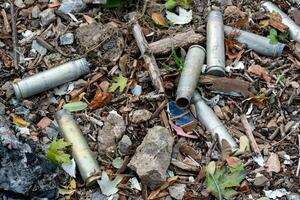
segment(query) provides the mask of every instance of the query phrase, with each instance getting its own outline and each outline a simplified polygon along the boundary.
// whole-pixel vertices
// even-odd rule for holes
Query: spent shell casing
[[[233,152],[234,151],[239,147],[235,141],[229,133],[225,127],[219,119],[211,108],[205,103],[200,94],[196,91],[195,92],[193,96],[193,100],[192,100],[194,104],[196,109],[197,117],[201,123],[201,124],[205,126],[206,128],[218,142],[222,148],[225,143],[230,145]]]
[[[189,48],[189,49],[186,56],[183,70],[181,74],[176,94],[176,104],[178,107],[185,108],[190,104],[190,101],[196,88],[205,58],[205,50],[202,46],[198,45],[194,45]]]
[[[224,36],[224,32],[223,17],[221,12],[219,11],[210,11],[207,22],[207,38],[206,42],[207,58],[207,62],[206,73],[212,75],[220,76],[224,76],[225,74],[225,53]]]
[[[39,73],[35,74],[17,82],[13,83],[13,87],[16,97],[20,99],[26,98],[47,90],[63,84],[72,81],[89,72],[89,67],[90,65],[85,58],[73,61],[60,65]]]
[[[100,168],[89,147],[87,143],[78,126],[72,116],[71,113],[65,110],[61,110],[55,113],[55,118],[58,124],[63,137],[68,142],[72,144],[72,155],[75,160],[82,178],[85,182],[87,186],[94,184],[100,177]]]
[[[265,37],[252,33],[233,28],[229,26],[224,26],[224,30],[226,35],[231,35],[229,34],[234,33],[234,39],[241,43],[246,44],[247,48],[251,49],[258,53],[262,55],[274,57],[280,56],[285,46],[285,44],[279,43],[275,44],[271,44],[269,38]]]
[[[300,43],[300,27],[287,15],[279,8],[274,4],[271,2],[268,1],[261,4],[261,5],[263,8],[271,13],[274,12],[278,13],[281,17],[281,19],[282,23],[289,27],[289,31],[291,38],[299,43]]]

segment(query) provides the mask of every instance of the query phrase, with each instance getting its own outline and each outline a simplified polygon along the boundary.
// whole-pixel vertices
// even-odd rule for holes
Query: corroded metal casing
[[[18,99],[26,98],[47,90],[57,86],[76,79],[83,75],[88,73],[90,65],[85,58],[83,58],[78,60],[72,61],[39,73],[33,75],[17,82],[13,83],[13,87],[15,94]]]
[[[287,15],[275,5],[271,2],[268,1],[261,4],[263,8],[272,13],[273,11],[277,13],[281,16],[282,22],[284,24],[289,27],[289,31],[291,38],[299,43],[300,43],[300,27]]]
[[[75,160],[80,172],[81,176],[85,182],[87,186],[94,184],[100,177],[100,168],[96,160],[92,154],[88,145],[78,126],[72,116],[71,113],[65,110],[60,110],[55,114],[55,118],[59,126],[61,132],[66,141],[72,143],[72,155]]]
[[[224,36],[224,32],[223,17],[221,12],[219,11],[210,11],[207,21],[207,39],[206,43],[207,57],[207,64],[206,73],[212,75],[220,76],[224,76],[225,74],[225,53]]]
[[[187,107],[190,103],[190,101],[196,88],[204,61],[205,57],[205,50],[202,46],[198,45],[194,45],[189,48],[189,49],[185,59],[183,71],[182,71],[179,82],[176,94],[176,105],[179,107],[183,108]]]
[[[270,39],[259,35],[233,28],[229,26],[224,26],[224,30],[226,35],[228,35],[233,32],[233,31],[239,33],[233,38],[236,40],[241,43],[247,44],[247,48],[251,49],[258,53],[262,55],[274,57],[280,56],[285,46],[285,44],[280,43],[274,44],[270,44]]]
[[[237,143],[235,141],[229,133],[225,127],[219,119],[211,108],[205,103],[200,94],[196,91],[195,92],[193,96],[193,102],[195,106],[197,115],[197,117],[199,120],[206,128],[212,135],[215,139],[216,138],[221,147],[224,143],[224,139],[231,147],[232,151],[235,151],[238,147]]]

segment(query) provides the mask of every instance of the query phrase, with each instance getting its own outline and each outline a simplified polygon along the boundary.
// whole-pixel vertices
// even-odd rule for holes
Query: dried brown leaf
[[[103,92],[99,89],[97,89],[96,93],[92,101],[89,106],[90,109],[92,110],[103,107],[104,106],[111,101],[112,97],[112,94],[107,92]]]
[[[201,158],[201,154],[198,152],[193,148],[188,145],[188,144],[185,143],[181,145],[179,149],[181,153],[187,156],[191,156],[194,160],[199,161]]]
[[[248,17],[244,17],[246,18],[239,19],[238,21],[230,23],[229,26],[240,27],[248,26],[249,25],[249,21]]]
[[[262,109],[266,107],[267,99],[269,98],[262,96],[253,96],[243,101],[242,103],[249,101],[255,105],[260,109]]]
[[[244,193],[246,193],[250,191],[250,189],[247,181],[246,180],[242,182],[240,186],[240,191]]]
[[[265,81],[270,82],[271,80],[271,78],[268,73],[267,70],[259,65],[252,65],[248,68],[248,72],[252,73],[260,77],[261,79],[262,77]]]
[[[235,168],[242,163],[240,159],[236,157],[228,157],[227,156],[226,161],[229,167],[234,168]]]
[[[228,6],[224,11],[224,16],[238,15],[242,17],[243,18],[247,15],[238,8],[239,7],[233,6]]]
[[[90,24],[91,24],[96,22],[97,21],[93,18],[87,15],[83,15],[83,17],[89,25]]]
[[[152,17],[151,15],[153,21],[157,24],[163,26],[168,26],[168,22],[166,20],[161,14],[157,13],[153,12],[155,13],[152,13]]]

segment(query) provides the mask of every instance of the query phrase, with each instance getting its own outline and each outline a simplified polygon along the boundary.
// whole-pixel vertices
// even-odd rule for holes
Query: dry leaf
[[[248,72],[252,73],[260,77],[261,79],[262,77],[265,81],[270,82],[271,80],[271,78],[268,73],[267,70],[259,65],[252,65],[248,68]]]
[[[187,144],[185,143],[181,145],[179,149],[181,153],[187,156],[191,156],[194,160],[199,161],[200,161],[201,157],[201,153],[197,152],[194,148],[191,147]]]
[[[240,191],[244,193],[246,193],[250,191],[250,189],[247,181],[246,180],[242,182],[240,186]]]
[[[226,161],[229,167],[234,168],[235,168],[242,163],[240,159],[236,157],[228,157],[227,156]]]
[[[17,126],[22,128],[27,127],[27,122],[22,118],[18,116],[13,114],[12,117],[13,122],[17,125]]]
[[[171,185],[175,183],[178,178],[178,176],[176,176],[169,178],[166,182],[162,183],[164,184],[162,185],[157,189],[151,192],[151,193],[148,198],[150,200],[158,198],[158,194],[163,190],[167,188]]]
[[[248,17],[244,17],[246,18],[239,19],[238,21],[230,23],[229,26],[237,27],[241,27],[249,25],[249,21]]]
[[[265,164],[265,168],[266,167],[268,172],[272,172],[279,173],[281,169],[281,166],[278,155],[275,153],[271,153],[268,159]]]
[[[83,17],[89,25],[90,24],[91,24],[96,22],[97,21],[93,18],[87,15],[83,15]]]
[[[247,15],[238,8],[239,7],[233,6],[228,6],[224,11],[224,16],[237,15],[241,16],[243,18]]]
[[[243,103],[247,101],[249,101],[255,105],[260,109],[261,109],[265,108],[267,101],[268,97],[260,96],[255,96],[251,97],[247,99],[242,102]]]
[[[99,89],[97,89],[96,93],[92,101],[89,106],[90,109],[92,110],[103,107],[104,106],[111,101],[112,97],[112,94],[107,92],[103,92]]]
[[[164,17],[158,13],[152,13],[152,19],[156,24],[166,27],[164,26],[168,26],[168,23]]]

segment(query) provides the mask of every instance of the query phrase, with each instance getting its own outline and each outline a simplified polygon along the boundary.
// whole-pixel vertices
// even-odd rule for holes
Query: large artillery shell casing
[[[300,43],[300,27],[287,15],[275,5],[271,2],[267,1],[267,2],[262,3],[262,7],[271,13],[273,12],[273,11],[277,13],[281,16],[282,22],[284,24],[289,27],[289,31],[291,38],[299,43]]]
[[[26,98],[47,90],[70,81],[72,81],[89,72],[89,67],[90,65],[85,58],[83,58],[78,60],[72,61],[39,73],[33,75],[15,83],[13,83],[13,87],[15,94],[18,99]]]
[[[224,145],[224,141],[231,146],[232,151],[235,151],[238,147],[238,146],[235,141],[232,137],[228,132],[225,127],[219,119],[214,112],[204,101],[201,96],[198,92],[195,92],[193,96],[193,102],[195,106],[197,115],[197,117],[199,120],[206,128],[211,133],[214,138],[216,138],[221,147]]]
[[[176,94],[176,105],[179,107],[184,108],[188,106],[193,95],[193,93],[196,88],[204,61],[205,57],[205,50],[202,46],[196,45],[192,45],[189,49],[185,59],[183,71],[182,71],[179,82]]]
[[[97,162],[93,156],[87,143],[78,126],[72,116],[71,113],[65,110],[61,110],[55,114],[55,118],[58,123],[61,132],[66,141],[72,143],[72,154],[74,158],[79,169],[81,175],[87,186],[94,184],[100,177],[100,168]]]
[[[228,35],[234,31],[238,32],[238,35],[234,37],[238,42],[243,43],[247,45],[247,48],[251,49],[258,53],[262,55],[274,57],[280,56],[285,46],[285,44],[280,43],[274,44],[270,44],[270,39],[259,35],[233,28],[229,26],[224,26],[224,30],[227,36],[228,33]]]
[[[212,75],[220,76],[224,76],[225,74],[225,55],[224,36],[224,32],[223,17],[221,12],[219,11],[211,11],[208,16],[207,27],[207,39],[206,43],[207,57],[207,66],[206,73]]]

